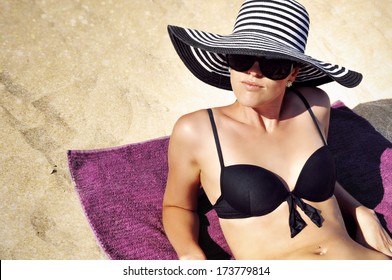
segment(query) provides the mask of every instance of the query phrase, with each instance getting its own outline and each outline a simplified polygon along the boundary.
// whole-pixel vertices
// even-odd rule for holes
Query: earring
[[[290,88],[293,84],[293,82],[292,81],[288,81],[286,85],[287,88]]]

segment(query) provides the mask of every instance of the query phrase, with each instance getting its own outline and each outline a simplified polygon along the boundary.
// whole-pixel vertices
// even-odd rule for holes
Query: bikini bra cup
[[[223,169],[221,175],[221,188],[222,196],[228,203],[232,207],[239,212],[253,216],[265,215],[272,211],[284,201],[287,195],[287,191],[284,186],[281,187],[282,184],[278,177],[264,168],[252,165],[234,165],[232,166],[228,166]]]
[[[336,167],[334,158],[327,146],[323,146],[315,151],[305,164],[299,176],[293,193],[298,197],[300,197],[310,201],[317,202],[325,201],[333,195],[336,179]]]

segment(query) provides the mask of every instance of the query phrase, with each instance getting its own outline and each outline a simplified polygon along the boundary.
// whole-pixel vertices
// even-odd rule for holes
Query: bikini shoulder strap
[[[317,119],[312,110],[310,105],[306,99],[300,92],[300,91],[294,88],[291,88],[291,89],[302,101],[306,107],[312,118],[319,133],[321,138],[323,141],[324,145],[327,145],[327,142],[319,126],[318,120]]]
[[[217,130],[216,125],[213,114],[211,107],[208,109],[207,109],[209,116],[211,124],[214,137],[217,150],[220,163],[222,169],[224,166],[224,164],[222,152],[220,143]]]

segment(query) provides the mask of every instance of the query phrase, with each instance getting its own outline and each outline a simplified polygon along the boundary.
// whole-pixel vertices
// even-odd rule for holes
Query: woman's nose
[[[252,66],[247,72],[252,75],[256,77],[258,77],[263,76],[262,72],[260,70],[260,66],[258,61],[255,61]]]

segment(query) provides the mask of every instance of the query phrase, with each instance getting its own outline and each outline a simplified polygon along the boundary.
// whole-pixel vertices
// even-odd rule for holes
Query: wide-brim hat
[[[206,83],[222,89],[231,90],[229,67],[226,60],[226,55],[231,54],[262,56],[292,60],[299,63],[300,69],[294,84],[298,86],[317,86],[334,81],[346,87],[355,87],[362,81],[362,74],[340,66],[315,59],[305,54],[305,50],[309,29],[309,16],[304,6],[293,0],[246,0],[240,8],[232,34],[228,35],[220,35],[193,29],[169,25],[168,30],[171,40],[178,54],[184,63],[195,76]]]

